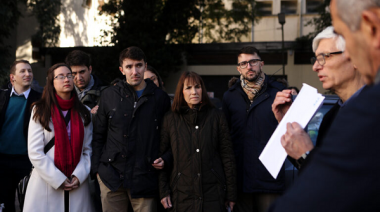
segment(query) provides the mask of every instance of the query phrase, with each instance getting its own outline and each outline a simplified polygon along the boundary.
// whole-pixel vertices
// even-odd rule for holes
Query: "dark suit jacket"
[[[28,129],[31,112],[31,104],[41,98],[41,93],[38,92],[32,89],[31,90],[27,100],[27,103],[24,115],[23,133],[27,141],[28,133]],[[5,115],[8,105],[10,97],[11,89],[0,89],[0,129],[2,128],[4,121]]]
[[[380,211],[380,165],[379,161],[380,141],[380,84],[367,89],[363,89],[360,95],[353,101],[348,103],[345,107],[341,108],[329,130],[323,140],[323,146],[315,150],[313,158],[300,175],[298,179],[290,189],[271,207],[270,211],[286,211],[299,212],[342,211],[346,212],[355,211]]]

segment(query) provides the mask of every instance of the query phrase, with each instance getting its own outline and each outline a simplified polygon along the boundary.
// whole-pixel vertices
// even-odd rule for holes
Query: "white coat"
[[[23,211],[30,212],[64,212],[64,190],[59,188],[67,177],[54,165],[54,145],[45,155],[44,150],[45,145],[49,142],[54,135],[54,129],[52,121],[50,121],[49,126],[52,131],[50,132],[44,129],[42,125],[37,121],[33,121],[34,112],[33,110],[30,120],[28,136],[28,152],[29,158],[34,168],[31,175],[26,192],[24,208]],[[81,158],[72,175],[75,175],[80,181],[79,187],[69,192],[69,207],[71,212],[90,212],[94,211],[90,197],[90,193],[88,179],[91,164],[90,160],[92,152],[91,144],[92,138],[92,133],[93,127],[91,122],[88,126],[84,127],[84,138]]]

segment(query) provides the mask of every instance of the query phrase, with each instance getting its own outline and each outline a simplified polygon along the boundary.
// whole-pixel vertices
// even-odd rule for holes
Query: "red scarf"
[[[52,119],[54,128],[55,136],[55,143],[54,162],[56,167],[63,172],[66,176],[70,178],[78,163],[79,163],[82,152],[83,141],[84,137],[84,129],[82,119],[77,111],[71,110],[70,122],[71,128],[71,142],[70,142],[64,118],[56,105],[53,105],[51,110],[52,114]],[[65,111],[71,109],[74,103],[74,96],[69,100],[64,100],[60,98],[57,94],[55,94],[58,104],[61,109]]]

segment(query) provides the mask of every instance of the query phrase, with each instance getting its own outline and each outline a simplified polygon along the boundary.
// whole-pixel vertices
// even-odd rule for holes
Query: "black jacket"
[[[173,169],[160,172],[160,195],[161,199],[170,194],[173,206],[172,211],[225,211],[224,202],[227,200],[232,201],[236,201],[237,197],[235,160],[228,130],[227,122],[222,112],[215,108],[203,108],[199,110],[186,107],[182,109],[180,114],[173,112],[167,113],[164,118],[164,123],[162,128],[160,154],[166,153],[168,150],[172,150],[173,156]]]
[[[251,105],[247,95],[242,89],[240,80],[236,81],[229,90],[225,92],[223,99],[223,109],[230,127],[230,132],[235,154],[237,167],[238,190],[245,193],[282,193],[285,187],[285,175],[283,166],[276,180],[274,179],[259,159],[260,155],[278,124],[273,114],[271,106],[275,98],[277,92],[283,90],[284,86],[276,81],[269,79],[266,75],[263,87],[253,101]]]
[[[93,139],[92,174],[98,173],[100,177],[106,186],[114,192],[121,186],[130,189],[131,196],[135,198],[156,196],[158,191],[158,177],[157,172],[152,166],[153,161],[158,158],[159,138],[161,122],[164,115],[170,108],[170,100],[167,94],[163,91],[155,86],[151,80],[145,80],[147,85],[141,97],[137,98],[135,91],[125,81],[121,81],[103,91],[98,111],[95,117]]]
[[[379,202],[380,196],[380,169],[379,156],[380,144],[379,140],[380,136],[380,83],[367,89],[363,89],[355,101],[350,101],[345,106],[340,108],[339,112],[323,140],[323,145],[319,148],[315,149],[312,158],[289,190],[272,206],[270,211],[278,212],[283,211],[301,212],[306,211],[310,212],[331,211],[358,212],[380,211],[380,206]]]
[[[92,75],[94,80],[94,84],[91,88],[81,100],[82,103],[87,106],[91,108],[92,108],[98,104],[100,99],[101,93],[107,87],[99,78],[94,75]]]
[[[38,92],[32,89],[31,90],[28,97],[24,116],[23,131],[25,138],[26,142],[27,141],[28,135],[28,129],[31,112],[31,104],[36,101],[38,101],[41,97],[41,93]],[[5,114],[7,109],[10,97],[10,94],[12,89],[0,89],[0,129],[1,129],[4,123]]]

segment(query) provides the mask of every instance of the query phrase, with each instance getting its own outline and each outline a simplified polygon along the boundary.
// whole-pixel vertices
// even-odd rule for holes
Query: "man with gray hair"
[[[380,211],[380,206],[378,202],[380,198],[380,182],[379,178],[380,172],[380,166],[378,154],[380,147],[380,109],[380,59],[380,0],[332,0],[330,5],[333,24],[336,33],[343,36],[346,41],[346,51],[347,55],[357,67],[367,85],[356,99],[348,103],[345,107],[341,108],[325,137],[321,148],[316,149],[312,159],[293,186],[269,211],[376,211]]]
[[[338,95],[340,99],[325,116],[321,124],[317,139],[316,147],[318,148],[322,145],[323,137],[325,136],[340,108],[345,106],[348,102],[353,100],[360,92],[364,84],[360,74],[345,53],[345,40],[340,36],[333,32],[334,28],[330,26],[318,34],[313,41],[313,50],[316,56],[310,59],[313,65],[313,69],[317,74],[319,79],[322,83],[323,88],[331,91]],[[312,153],[308,157],[308,152],[312,150],[314,146],[308,134],[296,123],[289,125],[287,133],[282,138],[282,144],[286,151],[290,157],[290,161],[299,169],[312,158]],[[288,110],[292,103],[291,94],[291,90],[284,90],[277,93],[276,97],[272,105],[272,110],[275,116],[279,123]]]

